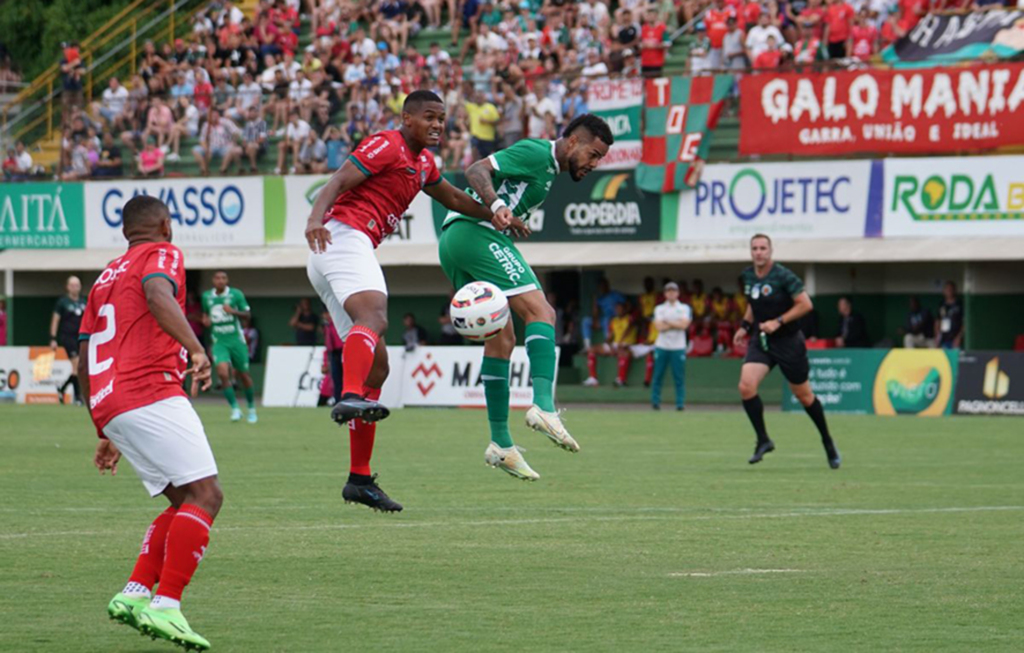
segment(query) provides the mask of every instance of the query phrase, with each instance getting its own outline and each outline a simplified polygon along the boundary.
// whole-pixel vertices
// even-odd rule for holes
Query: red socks
[[[592,379],[597,377],[597,357],[595,353],[591,351],[587,355],[587,362],[589,375]]]
[[[173,506],[168,508],[154,520],[145,535],[138,559],[128,582],[136,582],[151,590],[159,580],[164,561],[165,547],[168,531],[177,511]]]
[[[644,385],[650,385],[652,381],[654,368],[654,354],[650,353],[646,358],[645,377]]]
[[[350,473],[368,477],[371,473],[370,461],[375,440],[376,422],[366,422],[360,419],[356,419],[349,422],[350,436]],[[363,393],[366,399],[376,401],[380,399],[381,389],[365,387]]]
[[[182,504],[170,523],[167,535],[163,564],[159,577],[160,584],[157,594],[171,599],[180,600],[183,591],[191,579],[205,553],[209,538],[209,533],[213,519],[203,509],[191,504]]]
[[[342,394],[361,394],[364,388],[366,380],[371,370],[375,355],[375,350],[379,337],[375,332],[365,327],[358,325],[350,329],[343,346],[342,356],[343,368],[343,381]]]
[[[630,364],[632,358],[627,354],[618,356],[618,379],[620,383],[625,384],[627,377]]]

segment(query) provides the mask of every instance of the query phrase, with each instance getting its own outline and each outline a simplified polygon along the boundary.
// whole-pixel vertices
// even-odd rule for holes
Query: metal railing
[[[86,73],[83,78],[83,95],[86,105],[92,101],[94,89],[99,88],[111,77],[123,72],[135,75],[140,40],[164,41],[173,40],[183,22],[178,15],[183,10],[189,12],[189,17],[205,5],[205,0],[135,0],[78,45]],[[54,64],[36,78],[0,108],[0,140],[11,142],[21,140],[31,143],[53,139],[62,112],[60,106],[55,106],[63,91],[60,64]]]

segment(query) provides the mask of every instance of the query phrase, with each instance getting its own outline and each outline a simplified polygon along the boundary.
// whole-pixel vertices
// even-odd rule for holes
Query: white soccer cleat
[[[599,386],[599,382],[597,378],[593,377],[588,377],[583,383],[584,386],[589,387],[595,387]]]
[[[545,434],[553,443],[562,448],[573,453],[579,452],[581,448],[563,425],[558,412],[545,412],[535,405],[526,412],[526,425],[534,430]]]
[[[501,470],[515,477],[524,480],[535,481],[541,477],[526,462],[521,453],[522,449],[516,445],[507,449],[499,447],[492,441],[485,450],[485,463],[490,466]]]
[[[234,422],[242,421],[241,420],[243,416],[240,408],[234,408],[231,412],[230,421]]]

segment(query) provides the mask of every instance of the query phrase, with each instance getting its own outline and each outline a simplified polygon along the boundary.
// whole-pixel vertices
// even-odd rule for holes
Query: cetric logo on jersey
[[[259,246],[264,244],[263,188],[261,178],[221,178],[208,180],[199,179],[105,182],[86,183],[85,188],[85,210],[87,215],[97,217],[88,221],[86,231],[86,243],[89,248],[124,247],[124,240],[121,231],[123,221],[122,208],[134,196],[145,195],[158,198],[167,205],[172,221],[175,243],[189,247]]]
[[[813,238],[863,237],[867,212],[871,164],[867,161],[745,165],[707,165],[694,191],[681,196],[678,225],[678,237],[683,240],[704,239],[728,239],[748,236],[761,231],[788,237]]]

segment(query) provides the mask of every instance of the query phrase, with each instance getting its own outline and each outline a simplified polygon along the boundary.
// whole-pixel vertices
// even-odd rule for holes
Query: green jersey
[[[560,169],[554,152],[555,146],[553,141],[538,139],[525,139],[488,157],[493,169],[492,174],[497,196],[505,202],[515,217],[524,217],[544,202]],[[494,228],[489,221],[481,221],[450,211],[445,218],[442,229],[459,220],[467,220],[488,228]],[[480,203],[480,198],[472,188],[466,188],[467,194]]]
[[[213,342],[224,341],[232,339],[244,341],[240,322],[237,316],[228,313],[223,309],[226,304],[236,311],[249,312],[250,308],[243,293],[238,289],[227,287],[223,294],[218,294],[215,289],[208,290],[202,294],[202,305],[204,314],[209,315],[211,323],[211,333]]]

